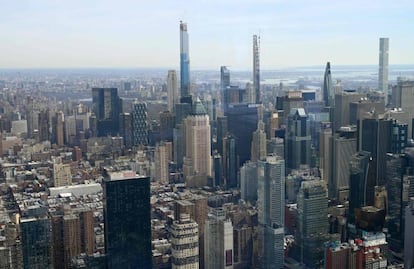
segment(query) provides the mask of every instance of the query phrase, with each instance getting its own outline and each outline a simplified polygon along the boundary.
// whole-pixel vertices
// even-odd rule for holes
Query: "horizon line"
[[[79,67],[73,66],[63,67],[65,66],[55,67],[52,66],[48,67],[0,67],[0,70],[71,70],[76,69],[80,70],[84,69],[114,69],[123,70],[127,69],[131,70],[136,69],[159,70],[174,70],[179,71],[179,68],[169,67],[160,67],[130,66],[77,66]],[[317,64],[313,65],[308,65],[286,66],[277,66],[270,68],[261,68],[261,71],[271,71],[287,69],[304,68],[318,68],[322,67],[325,68],[325,64]],[[337,65],[331,65],[334,67],[378,67],[378,64],[339,64]],[[213,68],[203,67],[194,67],[189,71],[219,71],[221,66],[218,66],[217,69]],[[251,71],[252,68],[233,68],[227,65],[222,65],[229,67],[233,71]],[[389,66],[413,66],[414,68],[414,63],[410,64],[389,64]]]

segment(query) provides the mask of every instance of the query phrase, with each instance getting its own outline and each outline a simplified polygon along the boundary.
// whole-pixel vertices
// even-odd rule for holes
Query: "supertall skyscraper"
[[[260,36],[258,37],[257,35],[253,35],[253,85],[255,92],[255,103],[259,103],[261,102],[260,97]]]
[[[187,29],[187,23],[181,22],[180,23],[180,81],[181,85],[180,89],[181,93],[181,101],[182,99],[190,96],[190,70],[189,49],[189,45]]]
[[[387,104],[388,88],[388,67],[389,59],[388,61],[389,51],[389,38],[380,38],[379,49],[379,72],[378,89],[379,91],[384,93],[386,102]]]
[[[221,99],[222,110],[224,114],[224,111],[226,111],[229,101],[227,98],[226,90],[229,86],[230,88],[230,73],[229,69],[225,66],[221,66],[220,71],[221,77],[220,81]]]
[[[327,62],[325,71],[324,75],[323,94],[323,99],[326,107],[332,107],[333,105],[334,95],[332,82],[331,73],[330,62]]]
[[[104,207],[105,229],[105,249],[107,257],[107,269],[115,268],[136,269],[136,268],[149,269],[152,267],[151,237],[150,206],[150,177],[139,177],[132,171],[110,173],[108,178],[104,180]]]

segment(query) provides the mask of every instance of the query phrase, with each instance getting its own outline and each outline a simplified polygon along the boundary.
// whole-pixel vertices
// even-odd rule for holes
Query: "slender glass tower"
[[[180,24],[180,65],[181,95],[181,99],[185,98],[190,96],[190,70],[189,63],[190,65],[189,54],[189,45],[187,29],[187,24],[181,21]]]
[[[389,59],[388,61],[389,49],[389,38],[380,38],[379,49],[379,74],[378,89],[379,91],[384,93],[385,98],[385,102],[387,105],[388,87],[388,67]]]
[[[253,35],[253,84],[255,92],[255,103],[257,104],[261,102],[260,97],[260,46],[260,36],[258,37],[257,35]]]
[[[327,62],[325,71],[324,75],[323,94],[324,102],[326,107],[332,107],[333,105],[334,94],[333,91],[331,73],[330,62]]]

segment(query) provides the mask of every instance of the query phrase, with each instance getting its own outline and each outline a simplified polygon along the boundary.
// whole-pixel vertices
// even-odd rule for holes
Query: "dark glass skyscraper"
[[[51,250],[51,233],[50,235],[51,226],[50,219],[45,217],[38,218],[26,218],[21,220],[20,224],[22,245],[23,259],[23,268],[26,269],[51,268],[51,256],[50,258]]]
[[[189,45],[187,29],[187,24],[182,22],[180,22],[180,81],[181,85],[180,89],[181,93],[181,99],[185,98],[190,96],[190,68],[189,49]]]
[[[285,150],[286,162],[288,170],[295,169],[299,169],[300,165],[310,165],[310,147],[311,143],[310,128],[310,122],[308,116],[303,108],[293,108],[290,112],[288,119],[286,138],[286,146]]]
[[[92,88],[92,112],[96,115],[97,121],[97,126],[98,136],[116,135],[119,129],[119,115],[122,110],[121,105],[120,99],[118,95],[118,88]]]
[[[150,269],[152,265],[151,236],[150,183],[150,177],[137,177],[134,172],[119,172],[117,173],[112,173],[104,180],[104,207],[105,229],[105,248],[107,256],[107,269],[119,268],[132,269]]]

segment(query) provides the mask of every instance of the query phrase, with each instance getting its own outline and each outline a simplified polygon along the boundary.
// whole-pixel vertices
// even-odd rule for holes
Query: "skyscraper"
[[[172,113],[173,111],[174,113],[175,106],[179,101],[178,83],[176,71],[174,70],[169,70],[168,73],[167,82],[167,86],[168,106],[168,111]]]
[[[180,89],[181,95],[181,99],[182,101],[184,97],[185,98],[190,96],[190,70],[189,47],[189,43],[187,29],[187,23],[183,23],[181,20],[180,25],[180,82],[181,84]]]
[[[261,102],[260,95],[260,36],[258,37],[257,35],[253,35],[253,85],[255,92],[255,102],[256,104]]]
[[[226,90],[229,86],[230,88],[230,73],[229,69],[225,66],[221,66],[220,71],[221,77],[220,82],[221,100],[223,114],[225,110],[226,112],[227,106],[229,102],[226,97],[227,97]]]
[[[263,261],[262,268],[284,268],[283,248],[284,242],[284,225],[285,193],[285,164],[284,160],[277,156],[268,156],[265,161],[258,161],[258,217],[260,226],[262,230],[262,240],[263,245],[262,250]]]
[[[409,204],[405,209],[405,225],[404,246],[404,268],[413,268],[414,266],[414,232],[412,228],[414,225],[414,199],[413,196],[410,200]]]
[[[258,117],[259,119],[257,129],[254,133],[253,131],[251,149],[251,161],[256,162],[265,158],[267,154],[266,149],[266,140],[265,125],[263,121],[263,108],[261,105],[258,109],[259,116]]]
[[[150,177],[138,177],[134,172],[128,171],[122,172],[110,173],[104,182],[104,208],[105,230],[105,249],[107,256],[107,269],[117,268],[134,269],[140,268],[150,269],[152,266],[151,237],[150,206]]]
[[[393,87],[392,94],[392,103],[393,107],[400,108],[402,109],[402,112],[408,113],[408,127],[408,137],[413,139],[413,123],[412,119],[414,118],[414,80],[407,80],[399,79],[397,85]]]
[[[49,218],[45,217],[40,217],[38,218],[25,218],[21,220],[20,224],[22,245],[23,255],[23,268],[27,269],[50,268],[52,264],[50,255],[51,251],[51,245],[50,238],[51,240],[50,228],[51,224]]]
[[[119,126],[119,114],[122,110],[121,109],[121,104],[117,88],[92,88],[92,110],[95,115],[97,119],[97,126],[98,136],[115,135],[117,134]]]
[[[327,62],[325,70],[323,88],[323,96],[324,102],[326,107],[331,107],[335,104],[333,102],[334,98],[334,95],[331,74],[330,62]]]
[[[222,208],[214,208],[209,218],[205,223],[205,245],[204,243],[205,267],[203,268],[210,269],[215,269],[220,268],[229,269],[233,269],[233,257],[234,253],[233,244],[233,226],[231,221],[226,219],[224,209]]]
[[[133,103],[132,110],[132,132],[133,146],[143,145],[147,145],[148,143],[148,130],[147,111],[147,107],[146,103],[136,101],[136,102]]]
[[[312,180],[308,181],[302,181],[297,200],[298,216],[298,238],[302,262],[311,267],[315,267],[323,257],[324,250],[323,249],[324,236],[328,231],[327,211],[328,203],[327,193],[324,181],[320,180]]]
[[[288,119],[286,138],[286,146],[285,151],[286,161],[286,165],[288,169],[299,169],[301,165],[310,165],[310,147],[311,143],[310,128],[310,124],[308,116],[303,108],[297,108],[295,109],[291,109]]]
[[[183,168],[186,181],[189,186],[204,186],[206,183],[207,177],[211,176],[211,139],[209,118],[201,101],[198,99],[193,105],[193,112],[184,120],[185,138],[185,149],[184,168]]]
[[[363,207],[367,205],[367,199],[373,201],[374,191],[373,193],[374,188],[370,186],[375,185],[375,180],[369,172],[371,161],[372,163],[371,153],[366,151],[360,151],[360,152],[353,154],[351,158],[350,165],[349,193],[349,210],[348,223],[355,224],[355,209]],[[367,195],[367,191],[371,191],[371,195],[368,193]],[[370,196],[373,198],[370,198],[366,196]]]
[[[199,268],[199,244],[198,229],[198,225],[195,221],[190,219],[190,214],[184,213],[180,215],[179,220],[174,221],[171,226],[172,260],[172,269],[184,269],[188,268],[197,269]]]
[[[332,143],[333,151],[332,160],[333,164],[331,177],[328,184],[329,188],[329,198],[336,198],[341,201],[343,201],[348,197],[349,189],[350,167],[350,161],[353,154],[356,153],[357,149],[356,129],[355,126],[348,126],[344,127],[341,127],[339,131],[335,135],[332,139]]]
[[[378,86],[378,90],[384,94],[386,102],[385,102],[387,105],[388,95],[388,67],[389,59],[388,61],[389,51],[389,38],[380,38],[379,49],[379,71]]]

